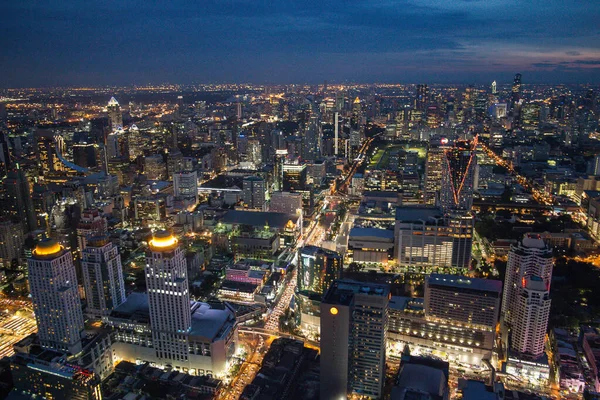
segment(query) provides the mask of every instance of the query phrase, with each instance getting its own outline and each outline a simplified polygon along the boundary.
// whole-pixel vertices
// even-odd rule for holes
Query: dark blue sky
[[[476,83],[496,80],[500,83],[510,82],[515,72],[522,72],[524,82],[600,83],[600,0],[192,0],[131,1],[95,0],[0,0],[0,87],[72,85],[102,85],[159,82],[185,83],[200,82],[313,83],[322,81]]]

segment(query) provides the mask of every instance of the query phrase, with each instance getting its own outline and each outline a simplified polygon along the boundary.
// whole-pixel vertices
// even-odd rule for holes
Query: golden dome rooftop
[[[149,242],[149,246],[150,250],[155,251],[169,251],[175,249],[178,245],[178,239],[174,235],[167,231],[158,231],[153,234],[153,238]]]
[[[52,258],[59,255],[63,252],[64,248],[57,241],[53,239],[45,239],[38,243],[32,253],[35,258]]]

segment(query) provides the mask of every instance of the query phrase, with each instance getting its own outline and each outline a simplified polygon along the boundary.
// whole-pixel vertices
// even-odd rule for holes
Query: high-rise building
[[[265,191],[266,191],[264,179],[256,176],[248,176],[243,179],[243,200],[246,207],[250,209],[258,209],[264,211],[266,206],[265,201]]]
[[[149,243],[149,247],[146,256],[146,282],[149,306],[153,345],[157,358],[167,363],[175,361],[182,363],[188,361],[189,349],[189,336],[191,329],[191,317],[190,298],[185,255],[177,239],[167,231],[160,231],[155,233]]]
[[[375,399],[382,397],[385,378],[385,363],[387,338],[389,286],[345,280],[338,280],[333,283],[324,296],[321,303],[320,336],[321,349],[320,366],[320,399],[346,399],[349,394],[355,394]]]
[[[165,178],[166,174],[166,165],[163,156],[160,154],[156,154],[144,158],[144,173],[148,180],[161,180]]]
[[[176,197],[188,199],[193,199],[194,203],[197,202],[198,196],[198,186],[197,171],[191,171],[187,172],[174,173],[173,177],[174,195]]]
[[[78,291],[76,272],[71,253],[54,240],[48,239],[38,243],[28,261],[29,281],[34,313],[36,318],[39,339],[42,346],[56,350],[77,354],[82,350],[82,335],[84,331],[84,321]]]
[[[303,199],[301,193],[295,193],[276,191],[271,194],[269,206],[269,211],[290,214],[302,214]]]
[[[299,291],[306,291],[323,294],[335,280],[340,278],[343,264],[343,260],[340,254],[330,250],[315,246],[304,246],[299,251],[299,259],[297,285]]]
[[[502,281],[472,278],[463,276],[440,274],[431,274],[425,281],[425,296],[424,300],[425,308],[425,314],[428,319],[449,322],[460,325],[475,327],[493,331],[497,324],[500,311],[500,298],[502,291]]]
[[[81,167],[88,168],[96,167],[98,165],[99,149],[98,144],[89,143],[78,143],[73,145],[72,149],[73,151],[73,159],[75,164]]]
[[[15,260],[18,261],[22,251],[24,242],[24,234],[22,224],[18,221],[12,221],[7,219],[7,220],[0,221],[0,263],[5,267],[10,267]]]
[[[426,109],[429,102],[429,92],[427,84],[418,84],[416,88],[415,109],[419,111],[424,112]]]
[[[274,180],[274,189],[278,191],[283,191],[283,177],[285,161],[287,157],[288,153],[288,149],[277,149],[276,151],[274,163],[274,172],[273,170],[274,177],[273,182]]]
[[[511,334],[511,349],[517,352],[521,358],[523,356],[536,359],[544,354],[544,346],[551,304],[548,287],[542,278],[534,275],[529,275],[523,278],[517,299],[515,304]]]
[[[8,170],[12,168],[12,162],[11,158],[10,147],[7,134],[1,131],[0,132],[0,177],[4,177],[7,174]]]
[[[439,195],[441,188],[441,184],[443,172],[444,149],[441,147],[433,147],[433,146],[428,149],[425,168],[425,191],[424,195],[426,204],[433,205],[437,205],[439,202]]]
[[[306,165],[286,164],[283,165],[282,180],[282,191],[298,191],[305,190],[307,181],[307,170]]]
[[[88,239],[87,247],[82,251],[82,267],[87,305],[87,314],[99,318],[104,317],[109,315],[111,311],[123,303],[126,299],[125,294],[122,263],[118,248],[110,241],[107,236],[95,236]]]
[[[600,155],[596,155],[592,161],[592,163],[591,174],[595,176],[600,176]]]
[[[39,129],[36,133],[37,156],[40,175],[45,176],[47,173],[61,171],[65,168],[59,157],[59,153],[63,155],[65,148],[64,140],[60,135],[55,135],[52,131]]]
[[[521,83],[522,75],[519,73],[517,73],[514,78],[514,79],[512,87],[512,95],[511,100],[512,108],[514,108],[521,98]]]
[[[315,115],[312,115],[309,120],[306,126],[305,132],[302,138],[303,142],[303,150],[302,155],[304,160],[313,161],[317,159],[321,156],[322,142],[322,131],[319,118]]]
[[[476,142],[458,141],[452,147],[445,150],[442,165],[442,172],[440,202],[444,212],[456,211],[467,212],[471,210],[473,199],[473,193],[475,181],[475,167],[476,163],[475,148]]]
[[[22,224],[24,232],[29,232],[35,230],[37,226],[36,218],[28,182],[27,178],[24,172],[17,163],[17,168],[8,172],[7,176],[4,180],[4,184],[6,207],[4,211],[8,217]]]
[[[497,94],[497,85],[496,81],[493,81],[491,85],[491,92],[494,96],[495,95]]]
[[[113,132],[123,128],[123,119],[121,110],[118,102],[113,96],[109,101],[107,106],[107,110],[110,126]]]
[[[98,210],[86,209],[82,213],[77,229],[77,241],[79,251],[82,252],[86,247],[88,238],[94,236],[100,236],[106,233],[108,228],[108,224],[106,218],[102,216]]]
[[[440,208],[434,207],[410,206],[397,207],[396,214],[395,237],[396,242],[395,257],[399,265],[409,271],[424,273],[437,272],[443,271],[458,274],[466,274],[470,266],[471,260],[473,229],[473,217],[469,214],[456,213],[444,214]]]
[[[502,305],[502,309],[503,319],[506,324],[512,325],[513,319],[523,285],[523,279],[533,275],[541,278],[548,289],[551,283],[552,271],[554,263],[552,250],[543,240],[539,235],[526,234],[523,238],[516,246],[512,246],[508,256]]]

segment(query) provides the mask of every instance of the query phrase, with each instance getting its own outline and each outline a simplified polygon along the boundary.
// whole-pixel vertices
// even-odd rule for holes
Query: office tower
[[[238,121],[242,119],[242,106],[241,102],[238,101],[236,104],[236,116],[238,120]]]
[[[495,95],[497,94],[497,85],[496,81],[493,81],[491,85],[491,92],[494,96]]]
[[[65,148],[64,139],[58,135],[54,135],[51,131],[38,129],[36,132],[37,157],[40,175],[45,176],[47,173],[52,172],[62,171],[64,168],[63,164],[59,157],[59,153],[63,155]]]
[[[10,148],[7,134],[1,131],[0,132],[0,177],[4,177],[7,173],[12,167]]]
[[[283,182],[284,166],[288,153],[287,149],[277,149],[274,162],[274,189],[279,191],[283,191]]]
[[[191,313],[186,262],[184,253],[176,238],[167,231],[157,231],[150,241],[146,256],[146,282],[149,306],[153,345],[157,358],[166,362],[172,360],[183,362],[188,361],[189,347],[189,335],[191,328]]]
[[[283,165],[282,182],[282,191],[300,191],[306,189],[307,177],[307,170],[306,165],[286,164]]]
[[[297,215],[302,215],[302,193],[278,192],[273,192],[270,199],[269,207],[269,211]]]
[[[513,108],[517,102],[518,103],[521,98],[521,79],[522,77],[520,73],[517,73],[514,78],[514,79],[512,87],[512,98],[511,96],[512,103]]]
[[[424,294],[425,314],[429,320],[450,322],[459,325],[475,327],[483,329],[494,330],[498,321],[500,310],[500,298],[502,291],[502,282],[494,280],[470,278],[464,276],[440,274],[431,274],[426,280]]]
[[[120,305],[126,300],[122,264],[118,248],[109,240],[108,235],[100,236],[90,237],[86,248],[82,252],[82,268],[84,280],[85,293],[87,304],[87,314],[100,318],[109,315],[111,311]]]
[[[254,176],[248,176],[243,179],[243,190],[242,194],[244,203],[247,208],[254,209],[259,209],[264,211],[265,207],[265,182],[262,178]]]
[[[456,211],[465,212],[469,212],[472,208],[476,160],[475,151],[476,142],[458,141],[452,147],[445,150],[442,165],[442,174],[440,200],[441,205],[444,212]]]
[[[166,174],[166,166],[162,154],[156,154],[144,158],[144,173],[148,180],[161,180],[165,178]]]
[[[85,209],[82,213],[77,229],[77,241],[79,251],[82,252],[86,247],[88,238],[92,236],[101,236],[107,232],[108,226],[106,218],[101,215],[98,210]]]
[[[28,261],[29,282],[33,306],[37,324],[40,344],[44,347],[76,354],[82,350],[82,335],[84,331],[84,321],[78,291],[76,272],[71,252],[54,240],[46,239],[37,244]]]
[[[174,195],[175,197],[187,199],[193,199],[194,203],[197,202],[198,196],[198,186],[197,171],[191,171],[187,172],[182,172],[173,174]]]
[[[400,365],[390,396],[390,400],[449,400],[451,391],[448,383],[449,377],[449,363],[438,359],[426,357],[418,357],[410,355],[406,346],[401,358]],[[486,400],[480,398],[477,400]]]
[[[22,225],[19,221],[4,220],[0,222],[0,264],[6,268],[10,268],[14,261],[18,262],[24,243],[24,233]]]
[[[98,164],[99,148],[97,144],[87,143],[78,143],[73,145],[72,149],[73,151],[73,159],[75,164],[81,167],[88,168],[92,168],[97,166]]]
[[[12,219],[21,223],[23,227],[23,232],[31,232],[37,228],[36,219],[28,182],[24,172],[17,163],[17,168],[8,172],[7,176],[4,181],[4,187],[6,199],[6,206],[5,213]]]
[[[431,146],[428,150],[426,158],[425,171],[425,188],[424,199],[426,204],[431,205],[437,205],[439,202],[439,195],[441,188],[441,184],[443,172],[444,148],[437,146]]]
[[[395,257],[400,267],[410,271],[425,273],[445,271],[453,273],[466,274],[469,270],[472,256],[473,218],[470,214],[455,213],[445,214],[438,207],[404,206],[397,208],[395,228],[396,252]]]
[[[544,344],[550,311],[551,301],[549,295],[549,288],[543,278],[533,275],[524,276],[516,301],[512,323],[511,344],[511,349],[519,353],[521,357],[525,356],[534,359],[538,358],[544,354]]]
[[[385,377],[385,362],[387,338],[389,286],[344,280],[338,280],[328,289],[321,302],[320,339],[321,346],[320,371],[320,399],[346,399],[349,393],[376,399],[382,397]]]
[[[429,102],[429,93],[428,86],[425,84],[419,84],[416,88],[415,108],[416,110],[424,112],[426,109]]]
[[[600,155],[596,155],[592,161],[592,167],[591,174],[595,176],[599,176],[600,174]]]
[[[113,132],[123,128],[123,121],[122,114],[119,103],[117,101],[113,96],[109,101],[107,106],[107,110],[109,121],[110,127]]]
[[[303,143],[303,152],[302,157],[304,160],[313,161],[317,159],[321,156],[322,140],[322,131],[319,119],[316,115],[312,115],[309,120],[306,126],[304,136],[302,137]]]
[[[249,138],[246,153],[247,161],[252,164],[255,169],[259,169],[262,164],[262,148],[260,140],[257,138]]]
[[[334,121],[334,154],[337,158],[338,154],[339,144],[338,145],[339,137],[339,112],[335,112]]]
[[[19,352],[11,358],[11,372],[14,388],[9,397],[28,399],[62,399],[85,400],[102,400],[101,383],[99,376],[90,370],[84,369],[79,366],[64,359],[64,354],[46,350],[36,355],[35,354]]]
[[[340,278],[343,265],[343,260],[340,254],[330,250],[315,246],[304,246],[299,251],[299,259],[297,285],[299,291],[306,291],[323,294],[335,280]]]
[[[513,319],[522,287],[523,279],[533,275],[541,278],[548,290],[550,286],[554,262],[553,257],[552,250],[543,240],[539,235],[526,234],[523,238],[516,246],[512,246],[508,256],[504,288],[502,307],[502,311],[504,322],[509,325],[513,325]]]

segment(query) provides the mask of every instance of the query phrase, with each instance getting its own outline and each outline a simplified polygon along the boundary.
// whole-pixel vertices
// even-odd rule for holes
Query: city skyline
[[[167,82],[191,83],[196,82],[315,83],[324,81],[478,83],[494,81],[509,82],[516,71],[525,74],[524,83],[547,83],[600,82],[600,52],[596,19],[600,5],[591,1],[580,1],[567,5],[559,1],[533,2],[466,1],[450,2],[378,1],[365,4],[356,1],[292,2],[251,2],[233,0],[226,2],[206,1],[199,4],[182,1],[157,5],[135,2],[122,2],[80,5],[69,1],[30,5],[9,2],[0,6],[4,31],[0,44],[3,48],[0,72],[0,87],[35,87],[93,85],[116,85]]]

